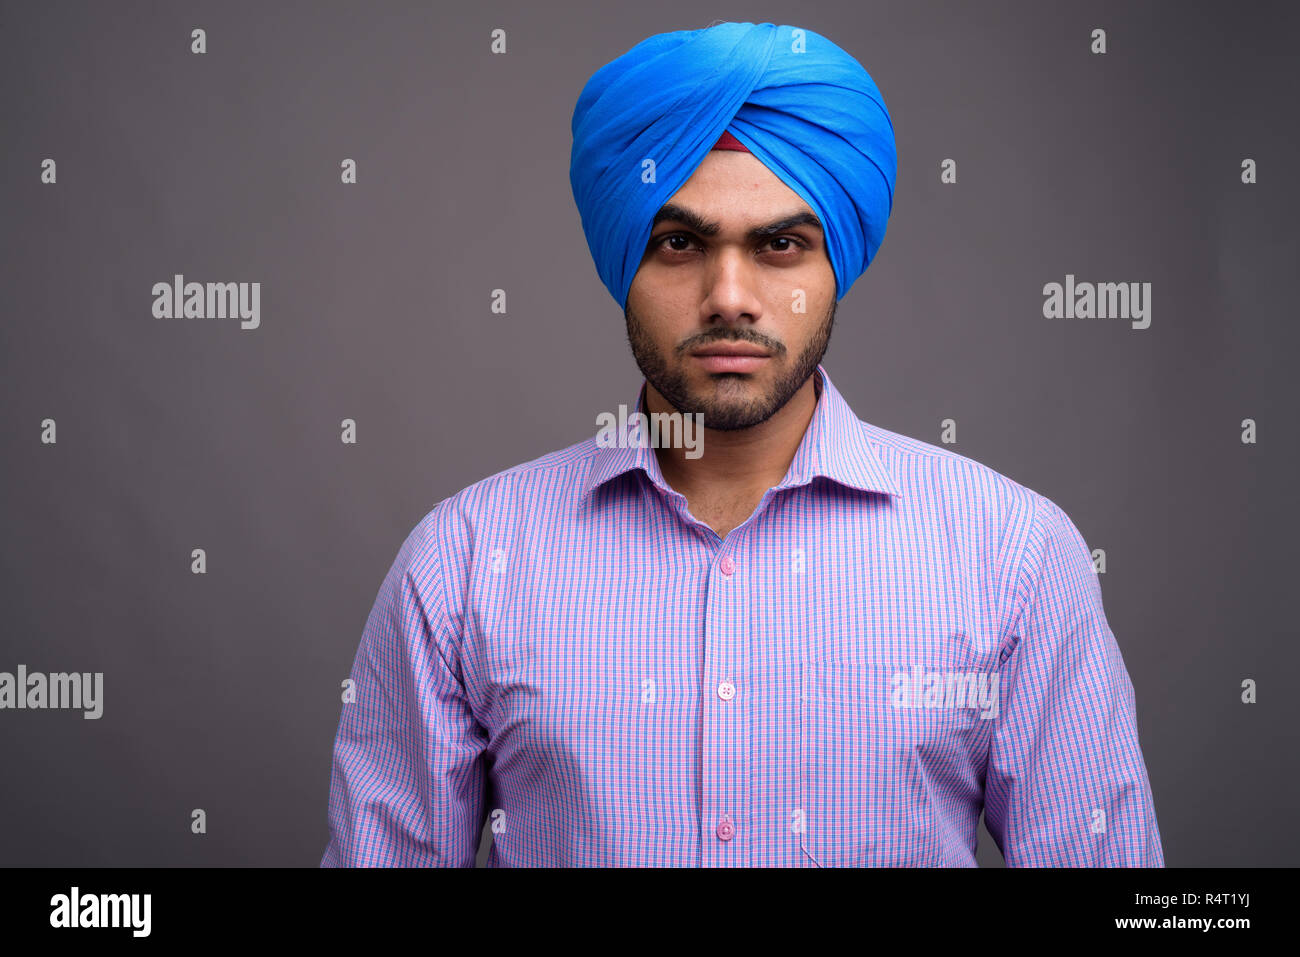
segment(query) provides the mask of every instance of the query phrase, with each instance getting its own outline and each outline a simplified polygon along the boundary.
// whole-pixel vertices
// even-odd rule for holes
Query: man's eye
[[[684,234],[677,233],[673,234],[666,234],[651,241],[651,249],[666,250],[670,252],[686,252],[692,243],[691,238]],[[678,245],[670,245],[675,243]]]
[[[677,233],[662,236],[652,242],[653,248],[664,249],[673,252],[686,252],[693,244],[693,240],[688,235]],[[763,245],[775,252],[788,254],[799,249],[807,248],[807,244],[799,238],[794,236],[778,236],[765,240]]]

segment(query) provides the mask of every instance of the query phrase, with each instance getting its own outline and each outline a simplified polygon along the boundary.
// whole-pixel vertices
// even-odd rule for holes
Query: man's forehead
[[[793,190],[750,153],[713,151],[706,157],[688,180],[668,200],[655,216],[654,222],[658,223],[671,215],[679,219],[682,211],[693,213],[695,218],[744,226],[759,225],[800,213],[813,214],[812,208]]]

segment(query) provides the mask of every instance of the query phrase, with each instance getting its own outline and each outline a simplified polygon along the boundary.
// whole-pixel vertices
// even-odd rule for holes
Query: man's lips
[[[769,354],[756,346],[737,344],[715,344],[695,350],[691,354],[708,373],[747,373],[754,372],[770,359]]]

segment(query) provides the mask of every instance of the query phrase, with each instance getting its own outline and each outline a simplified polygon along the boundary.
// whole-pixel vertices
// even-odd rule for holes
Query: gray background
[[[957,450],[1054,499],[1108,559],[1104,606],[1136,688],[1141,734],[1169,866],[1297,863],[1294,536],[1297,156],[1295,4],[944,3],[604,3],[2,3],[0,10],[0,233],[3,243],[0,670],[104,671],[104,717],[88,722],[76,711],[0,711],[0,863],[11,865],[317,865],[325,846],[329,763],[341,692],[376,591],[406,534],[437,501],[484,476],[595,434],[595,414],[626,402],[641,379],[625,342],[621,312],[596,277],[567,181],[571,109],[589,74],[648,35],[728,19],[793,23],[821,32],[857,57],[881,87],[897,133],[899,171],[892,217],[880,255],[842,303],[825,366],[860,418],[937,444],[941,419],[958,420]],[[262,322],[152,319],[152,284],[179,272],[194,281],[262,282]],[[1078,280],[1152,282],[1152,323],[1044,320],[1042,285]],[[489,312],[490,289],[508,290],[508,316]],[[1239,703],[1245,677],[1261,681],[1258,705]],[[508,30],[508,54],[488,53],[492,28]],[[1089,53],[1091,28],[1106,28],[1109,53]],[[357,159],[359,184],[340,184],[340,161]],[[1259,162],[1258,185],[1239,182],[1243,157]],[[58,445],[38,441],[44,417],[58,420]],[[207,29],[208,53],[189,53],[192,27]],[[191,835],[189,811],[207,810],[209,833]],[[358,421],[358,445],[339,442],[342,418]],[[1244,417],[1258,420],[1258,445],[1239,442]],[[58,185],[40,184],[43,158],[58,161]],[[193,547],[207,549],[208,574],[190,573]],[[957,159],[958,184],[940,184],[939,164]],[[1002,863],[981,828],[980,863]]]

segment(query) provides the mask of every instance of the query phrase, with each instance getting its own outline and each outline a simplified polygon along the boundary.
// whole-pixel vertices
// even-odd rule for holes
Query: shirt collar
[[[902,497],[899,485],[870,442],[867,425],[859,419],[832,383],[823,366],[819,365],[815,373],[821,384],[820,394],[811,419],[784,479],[774,489],[789,488],[809,484],[814,477],[821,476],[848,487]],[[623,441],[613,448],[598,446],[582,492],[584,497],[600,485],[620,475],[639,468],[666,493],[677,494],[666,483],[653,448],[635,441]],[[641,410],[646,383],[643,379],[632,404],[628,408],[627,416]]]

